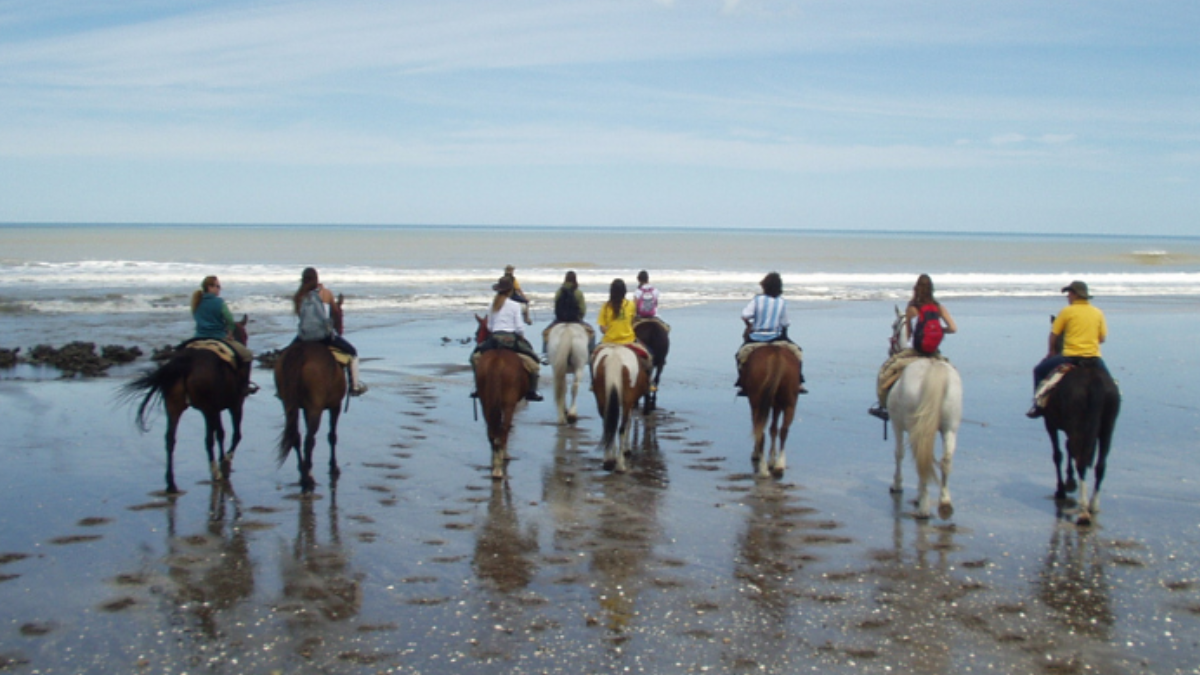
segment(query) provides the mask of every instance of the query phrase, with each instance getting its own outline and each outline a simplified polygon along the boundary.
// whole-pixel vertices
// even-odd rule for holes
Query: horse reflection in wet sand
[[[962,383],[958,372],[949,362],[938,358],[917,358],[905,367],[901,375],[888,393],[887,404],[895,436],[895,472],[891,492],[902,493],[902,465],[905,452],[905,436],[907,432],[918,474],[917,518],[929,518],[932,514],[927,484],[936,480],[935,455],[936,437],[941,434],[943,450],[940,466],[939,516],[944,519],[951,517],[953,509],[948,483],[962,414]],[[910,341],[904,315],[898,311],[893,327],[892,352],[897,352]]]
[[[166,463],[166,493],[179,493],[174,476],[173,459],[180,416],[190,407],[201,411],[205,421],[205,445],[213,481],[223,481],[232,471],[233,457],[242,437],[241,424],[245,395],[238,371],[214,352],[205,348],[183,348],[176,351],[167,362],[122,387],[120,396],[127,399],[146,393],[137,410],[136,423],[143,432],[148,430],[147,411],[155,400],[162,399],[167,415],[167,427],[165,437]],[[228,452],[224,449],[225,434],[221,414],[228,409],[233,433]],[[248,318],[244,316],[235,326],[234,338],[243,344],[247,343],[246,326]],[[213,454],[214,439],[219,451],[217,458]]]
[[[592,387],[603,423],[602,446],[604,453],[603,465],[606,471],[626,472],[626,456],[630,450],[631,417],[638,400],[648,391],[649,385],[648,375],[642,368],[637,354],[629,346],[614,344],[599,346],[592,355],[593,373]]]
[[[800,366],[798,358],[789,348],[781,345],[767,344],[755,349],[746,358],[741,371],[741,381],[751,409],[754,446],[751,458],[759,476],[765,478],[773,475],[777,478],[783,477],[786,467],[785,445],[795,412],[800,383]],[[764,460],[765,431],[769,420],[771,440],[769,458]]]
[[[285,350],[275,365],[274,374],[277,392],[285,413],[285,425],[280,437],[277,454],[278,462],[281,466],[293,449],[296,453],[302,492],[311,492],[317,484],[312,476],[312,456],[322,417],[327,410],[329,414],[328,440],[330,447],[329,474],[336,478],[340,473],[336,457],[337,428],[342,402],[347,392],[347,381],[344,370],[337,362],[326,345],[320,342],[295,342]],[[302,412],[304,416],[306,428],[302,447],[298,421]]]

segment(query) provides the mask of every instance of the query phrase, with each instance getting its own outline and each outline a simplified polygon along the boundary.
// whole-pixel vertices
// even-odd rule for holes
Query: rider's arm
[[[319,296],[322,302],[329,306],[329,316],[334,327],[343,325],[342,318],[342,310],[335,300],[332,292],[328,289],[322,286],[320,289]]]
[[[948,309],[943,305],[939,305],[941,318],[944,320],[945,324],[944,332],[948,334],[957,333],[957,327],[955,322],[950,314]]]

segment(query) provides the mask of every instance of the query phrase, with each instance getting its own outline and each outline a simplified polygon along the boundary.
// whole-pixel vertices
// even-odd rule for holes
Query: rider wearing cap
[[[1061,289],[1067,295],[1068,306],[1055,317],[1048,339],[1048,351],[1046,356],[1033,370],[1035,391],[1040,383],[1060,366],[1070,362],[1077,363],[1085,359],[1091,360],[1107,372],[1107,368],[1101,357],[1100,345],[1105,341],[1107,334],[1106,321],[1103,312],[1090,303],[1091,296],[1087,284],[1078,280]],[[1030,419],[1042,416],[1042,410],[1036,403],[1026,414]],[[1061,338],[1061,352],[1057,347]]]

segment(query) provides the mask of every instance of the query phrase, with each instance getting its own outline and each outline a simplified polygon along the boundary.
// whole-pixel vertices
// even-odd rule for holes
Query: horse
[[[547,355],[553,370],[554,380],[554,395],[559,425],[574,424],[577,420],[577,396],[581,380],[588,361],[588,348],[589,336],[583,324],[575,322],[557,323],[550,329],[547,341]],[[570,385],[570,406],[567,405],[568,376],[572,377]]]
[[[492,457],[491,476],[494,481],[504,480],[507,476],[508,450],[508,438],[512,428],[517,406],[525,397],[529,384],[529,375],[517,351],[505,348],[496,348],[477,353],[474,363],[475,390],[483,410]],[[476,315],[478,326],[476,337],[477,344],[483,343],[491,337],[486,317]]]
[[[651,354],[652,358],[653,373],[647,393],[644,397],[643,413],[647,414],[656,410],[658,386],[670,347],[669,333],[664,324],[657,320],[645,320],[635,324],[634,331],[637,338],[648,350]]]
[[[153,400],[162,399],[167,415],[167,428],[165,436],[166,462],[166,494],[179,493],[174,477],[173,460],[179,418],[190,407],[199,410],[205,419],[205,445],[213,481],[223,481],[232,471],[232,461],[242,436],[240,430],[245,393],[237,370],[211,350],[199,348],[178,348],[168,361],[156,369],[142,375],[122,388],[122,397],[131,399],[145,393],[136,413],[136,423],[143,432],[148,430],[147,411]],[[233,433],[228,452],[224,448],[225,435],[221,413],[229,410]],[[249,319],[245,316],[235,324],[234,338],[243,344],[247,342],[246,325]],[[218,447],[219,454],[215,461],[213,452],[214,438]]]
[[[928,519],[932,514],[926,485],[935,479],[935,446],[937,434],[941,435],[943,451],[940,466],[939,516],[944,520],[952,516],[953,508],[948,483],[962,412],[962,386],[960,374],[948,361],[935,358],[917,358],[906,367],[887,395],[887,405],[895,436],[895,475],[890,489],[893,494],[902,492],[902,464],[905,453],[904,436],[907,432],[918,476],[917,518]],[[893,324],[889,355],[900,353],[910,339],[906,316],[896,307],[896,318]]]
[[[285,349],[275,364],[274,375],[277,394],[281,401],[285,416],[285,424],[278,443],[277,458],[279,466],[284,463],[293,449],[296,453],[302,493],[310,492],[317,486],[312,476],[312,456],[323,413],[329,412],[329,427],[328,440],[330,448],[329,474],[335,479],[340,473],[336,458],[337,426],[348,384],[344,369],[333,356],[328,346],[322,342],[309,342],[297,341]],[[304,416],[306,427],[302,448],[299,427],[301,411]]]
[[[592,355],[592,366],[593,374],[592,387],[603,423],[602,444],[604,451],[603,469],[623,474],[626,470],[625,455],[629,452],[632,411],[640,398],[646,394],[649,387],[648,373],[642,369],[638,356],[629,346],[609,344],[598,347]]]
[[[1055,498],[1060,501],[1077,488],[1075,474],[1078,474],[1079,510],[1076,521],[1078,525],[1086,526],[1091,524],[1093,514],[1099,511],[1099,490],[1105,474],[1107,458],[1116,421],[1121,403],[1120,390],[1107,370],[1091,359],[1084,359],[1068,371],[1048,395],[1043,410],[1043,420],[1052,445],[1057,481]],[[1066,435],[1069,458],[1066,467],[1067,481],[1063,476],[1063,459],[1058,434],[1061,430]],[[1089,502],[1085,474],[1094,464],[1095,468],[1094,490]]]
[[[751,351],[741,368],[741,384],[750,404],[754,445],[751,459],[759,477],[766,478],[770,476],[781,478],[786,470],[785,446],[791,424],[794,418],[800,383],[800,363],[794,352],[787,346],[768,343]],[[765,431],[769,419],[771,440],[769,458],[764,462]]]

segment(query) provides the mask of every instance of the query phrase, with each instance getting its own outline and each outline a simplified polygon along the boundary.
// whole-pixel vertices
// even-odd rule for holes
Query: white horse
[[[588,362],[588,332],[582,323],[558,323],[550,329],[547,341],[547,353],[554,377],[554,396],[559,425],[574,424],[577,420],[577,396],[581,380]],[[567,401],[568,376],[572,377],[570,384],[570,402],[568,408]]]
[[[935,358],[919,358],[906,366],[888,394],[887,405],[894,431],[896,468],[891,491],[896,494],[902,491],[902,463],[905,452],[904,434],[907,432],[918,474],[917,518],[930,518],[930,507],[926,484],[935,479],[934,445],[939,431],[942,438],[943,452],[940,464],[940,479],[939,516],[945,520],[954,514],[948,484],[962,413],[962,385],[959,373],[949,362]],[[898,353],[910,340],[907,322],[897,307],[890,354]]]

